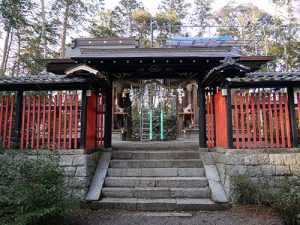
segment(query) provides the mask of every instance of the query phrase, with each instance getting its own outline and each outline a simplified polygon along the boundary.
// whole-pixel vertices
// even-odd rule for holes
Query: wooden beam
[[[111,148],[112,144],[112,100],[113,84],[111,81],[109,86],[108,86],[106,90],[105,107],[105,119],[104,136],[104,148]]]
[[[80,148],[83,149],[85,148],[86,134],[86,121],[87,111],[86,113],[87,106],[87,102],[86,89],[83,89],[82,92],[82,96],[81,113],[81,121],[80,138]]]
[[[227,118],[227,122],[228,144],[228,148],[231,149],[233,148],[233,138],[232,119],[232,115],[231,98],[231,88],[229,87],[227,87],[227,99],[226,97],[227,105],[227,115],[226,113]]]
[[[204,86],[201,85],[201,81],[199,78],[198,83],[198,89],[199,95],[198,93],[199,109],[199,146],[200,148],[204,148],[207,146],[206,143],[206,122],[205,103],[205,90]]]
[[[291,132],[292,143],[292,147],[297,147],[298,145],[298,136],[297,123],[297,119],[295,110],[294,95],[294,91],[293,87],[288,87],[287,89],[288,95],[288,99],[289,115],[291,126],[291,130],[286,132]]]
[[[12,140],[13,146],[11,146],[15,149],[17,149],[19,148],[20,136],[21,132],[20,132],[22,120],[22,114],[23,96],[23,91],[18,91],[17,94],[16,102],[16,106],[15,111],[16,109],[15,121],[13,133],[13,142]]]

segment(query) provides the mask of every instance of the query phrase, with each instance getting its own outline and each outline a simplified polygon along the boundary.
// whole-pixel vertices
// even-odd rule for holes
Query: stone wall
[[[235,191],[235,187],[233,183],[233,177],[238,176],[245,176],[252,182],[260,186],[262,190],[272,194],[276,193],[287,181],[292,182],[296,181],[300,179],[300,150],[298,149],[265,150],[260,149],[258,150],[237,150],[231,149],[229,150],[216,148],[211,154],[216,166],[227,196],[229,200],[236,203],[238,194]]]
[[[31,158],[35,159],[39,157],[45,157],[45,155],[59,155],[59,166],[63,168],[66,173],[66,177],[65,181],[70,189],[70,194],[75,197],[81,199],[85,199],[89,186],[95,170],[100,157],[101,153],[100,151],[88,151],[79,149],[81,150],[59,150],[55,151],[43,150],[27,150],[29,151],[12,150],[6,151],[15,154],[27,154]],[[0,157],[6,152],[4,151],[0,152]]]

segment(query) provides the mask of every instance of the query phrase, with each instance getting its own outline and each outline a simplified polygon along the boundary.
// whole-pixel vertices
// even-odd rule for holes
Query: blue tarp
[[[210,38],[202,37],[173,37],[167,40],[178,41],[193,41],[210,40],[223,41],[232,40],[232,37],[228,36],[220,36],[216,37],[212,37]]]

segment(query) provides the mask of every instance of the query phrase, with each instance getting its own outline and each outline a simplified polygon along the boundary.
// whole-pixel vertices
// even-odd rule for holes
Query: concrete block
[[[270,164],[273,165],[284,165],[284,159],[283,154],[270,154]]]
[[[258,158],[257,154],[245,154],[244,157],[244,161],[245,165],[256,165],[260,164],[258,162]]]
[[[177,168],[142,168],[141,170],[142,176],[147,177],[173,177],[177,176]]]
[[[144,211],[173,211],[177,209],[176,200],[174,199],[137,199],[137,210]]]
[[[205,173],[208,180],[220,181],[219,175],[215,165],[204,165]]]
[[[139,198],[143,198],[158,199],[167,198],[171,198],[171,193],[170,188],[161,187],[161,188],[158,187],[148,188],[139,187],[134,189],[134,196],[132,197]]]
[[[261,168],[263,177],[264,176],[273,176],[275,174],[275,170],[274,166],[270,165],[262,165]]]
[[[171,197],[174,198],[210,198],[211,192],[209,188],[171,188]]]
[[[290,166],[292,165],[296,165],[297,163],[296,158],[296,154],[285,154],[284,157],[284,165]]]
[[[74,156],[70,155],[62,155],[61,157],[60,155],[59,166],[72,166],[73,162]]]
[[[141,168],[109,168],[108,171],[108,176],[111,177],[118,177],[122,176],[131,177],[141,176],[142,175],[142,171]]]
[[[195,176],[201,177],[205,176],[204,168],[177,168],[177,176],[184,177],[197,177]]]
[[[89,175],[89,168],[87,167],[78,167],[76,168],[76,172],[75,176],[80,177],[85,177]]]
[[[207,187],[208,183],[206,178],[188,177],[171,177],[169,178],[157,178],[155,183],[156,187],[177,187],[181,188],[198,187]]]
[[[289,166],[277,166],[276,165],[275,170],[276,175],[290,175],[291,173]]]
[[[73,164],[71,165],[76,166],[88,166],[87,163],[87,155],[78,155],[74,156]]]
[[[68,166],[70,167],[65,167],[63,168],[67,176],[75,176],[76,167]]]
[[[248,166],[248,173],[249,177],[255,177],[262,176],[262,170],[261,166]]]
[[[106,187],[102,188],[101,194],[103,197],[112,198],[131,198],[135,197],[133,195],[134,190],[133,188],[129,188],[111,187]]]
[[[269,165],[270,163],[270,159],[269,154],[259,154],[257,155],[258,159],[258,163],[261,165]]]
[[[211,197],[214,202],[219,203],[227,203],[228,201],[228,200],[223,187],[220,181],[208,180],[209,182],[209,186],[211,190]]]

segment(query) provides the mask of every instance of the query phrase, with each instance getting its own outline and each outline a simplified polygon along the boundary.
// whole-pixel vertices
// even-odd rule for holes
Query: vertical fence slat
[[[37,111],[38,109],[37,116],[37,131],[36,144],[36,148],[39,149],[40,145],[40,122],[41,106],[41,98],[42,97],[38,96],[38,105],[37,109],[38,107]]]
[[[242,147],[244,150],[245,146],[245,131],[244,116],[244,108],[243,95],[244,94],[240,93],[240,115],[241,125],[242,141]]]
[[[279,103],[280,119],[281,135],[281,139],[282,147],[284,148],[286,146],[285,143],[285,139],[284,124],[284,117],[283,113],[282,100],[282,96],[280,92],[279,94]]]
[[[58,128],[58,147],[60,150],[61,144],[61,130],[62,114],[62,95],[59,95],[59,113]]]
[[[263,116],[263,124],[264,136],[265,148],[268,148],[268,128],[267,123],[266,108],[265,94],[263,92],[262,94],[262,100]]]
[[[73,95],[70,95],[69,98],[70,99],[69,102],[69,108],[70,106],[69,110],[70,108],[69,112],[70,110],[69,125],[69,149],[73,148],[72,147],[72,135],[73,129],[72,131],[73,125],[73,117],[72,119],[73,115],[72,117],[73,111]]]
[[[22,114],[22,118],[21,133],[21,144],[20,146],[22,150],[24,147],[24,140],[25,124],[25,120],[26,104],[27,98],[25,95],[23,98],[23,104],[22,109],[23,107],[22,111],[23,109]]]
[[[268,100],[268,109],[269,113],[268,111],[269,117],[269,124],[270,136],[271,148],[274,148],[273,130],[273,121],[272,112],[271,97],[270,93],[267,94]]]
[[[55,95],[54,98],[54,104],[53,119],[53,133],[52,144],[53,148],[56,148],[56,121],[57,105],[57,95]]]
[[[209,112],[210,114],[209,99],[209,95],[207,95],[206,98],[206,107],[207,123],[207,137],[208,141],[207,139],[207,144],[209,148],[211,147],[210,144],[210,117]]]
[[[7,126],[8,120],[8,116],[9,102],[10,98],[9,100],[9,96],[6,97],[6,101],[5,105],[6,105],[5,112],[4,125],[3,138],[2,140],[3,142],[2,145],[4,149],[6,145]]]
[[[239,120],[238,122],[238,110],[237,97],[237,93],[235,92],[233,96],[234,98],[234,112],[235,120],[236,138],[236,148],[239,149],[239,131],[238,128],[239,130],[238,126],[239,128],[238,124]]]
[[[63,144],[63,148],[66,149],[66,145],[67,131],[67,110],[68,112],[67,107],[67,95],[66,93],[64,100],[64,137]]]
[[[44,96],[43,101],[43,116],[42,129],[43,127],[42,132],[42,148],[46,147],[45,146],[45,138],[46,122],[46,96]]]
[[[10,109],[10,114],[9,123],[9,127],[8,142],[8,149],[11,149],[11,139],[12,133],[13,119],[14,103],[14,98],[16,97],[12,96],[11,104]]]
[[[52,101],[52,97],[50,94],[48,97],[48,130],[47,141],[47,145],[50,150],[51,133],[51,109]]]
[[[280,148],[279,130],[278,114],[277,101],[277,97],[276,93],[273,93],[273,97],[274,113],[275,129],[276,143],[276,147],[279,148]]]
[[[74,130],[75,128],[74,133],[74,148],[77,149],[77,143],[78,127],[78,96],[76,93],[75,98],[75,126]]]
[[[35,141],[34,137],[35,133],[35,121],[36,105],[36,96],[33,96],[33,102],[32,117],[32,124],[31,139],[31,149],[34,149],[34,145]]]
[[[213,95],[210,96],[211,102],[210,100],[211,104],[211,125],[212,123],[211,130],[211,143],[212,141],[211,146],[214,147],[215,147],[215,138],[214,135],[215,135],[214,131],[215,133],[214,129],[215,125],[214,127],[215,123],[214,118],[214,108],[213,99]]]
[[[262,140],[261,122],[260,111],[260,97],[259,93],[256,94],[257,102],[257,118],[258,128],[258,132],[260,147],[261,148],[263,147]]]
[[[1,104],[0,119],[0,124],[1,122],[0,127],[0,137],[2,137],[2,132],[3,118],[4,103],[5,98],[4,100],[4,96],[2,96],[1,99]]]
[[[251,108],[252,114],[251,112],[252,116],[252,124],[253,128],[252,126],[253,134],[253,147],[256,148],[257,148],[256,133],[256,124],[257,120],[255,118],[255,104],[254,93],[251,93]]]
[[[287,93],[284,93],[285,111],[286,125],[287,141],[288,148],[291,148],[291,129],[290,122],[289,113],[288,102],[288,98]]]
[[[250,125],[250,121],[249,117],[252,115],[250,115],[249,106],[249,96],[247,92],[245,95],[246,112],[246,116],[247,132],[248,144],[248,148],[251,148],[251,134]]]
[[[31,106],[31,96],[28,97],[27,110],[27,119],[26,124],[27,122],[26,126],[27,124],[26,129],[26,149],[28,149],[29,145],[29,138],[30,122]]]

